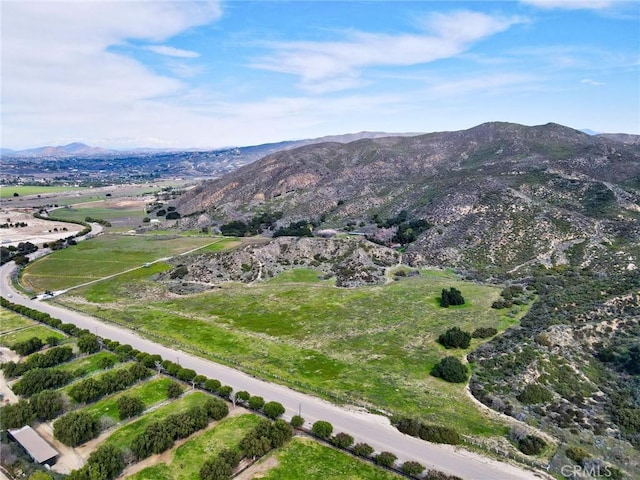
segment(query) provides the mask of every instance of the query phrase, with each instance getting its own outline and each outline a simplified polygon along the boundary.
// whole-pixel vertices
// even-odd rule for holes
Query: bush
[[[496,329],[492,327],[480,327],[473,331],[472,336],[474,338],[479,338],[484,339],[489,338],[494,336],[498,333],[497,329]]]
[[[518,449],[523,453],[527,455],[535,455],[540,454],[544,450],[546,446],[546,442],[542,439],[536,436],[532,435],[527,435],[518,442]]]
[[[375,463],[382,466],[388,467],[392,467],[396,460],[397,460],[397,456],[390,452],[382,452],[377,455],[374,458]]]
[[[99,340],[97,336],[92,334],[85,334],[80,336],[77,342],[77,345],[81,353],[93,353],[97,352],[100,348],[100,344]]]
[[[426,440],[435,443],[442,443],[455,445],[461,443],[462,439],[456,430],[451,428],[435,425],[427,425],[415,419],[404,418],[394,419],[394,424],[400,432]]]
[[[74,376],[71,373],[63,371],[50,369],[41,369],[37,368],[26,372],[19,381],[14,384],[12,388],[14,392],[18,395],[30,396],[44,390],[51,390],[56,389],[70,382]]]
[[[366,458],[370,457],[374,451],[374,449],[369,445],[365,443],[357,443],[353,448],[353,453],[358,456]]]
[[[329,438],[333,431],[333,427],[332,424],[326,421],[319,420],[314,423],[312,427],[312,433],[321,438]]]
[[[62,413],[64,405],[62,395],[60,392],[49,390],[44,390],[31,397],[30,402],[33,412],[38,419],[42,421],[50,420],[57,417]]]
[[[214,393],[218,390],[217,389],[221,387],[221,382],[215,379],[207,379],[204,383],[204,389],[208,391]]]
[[[90,479],[110,480],[119,476],[125,466],[122,451],[116,446],[106,444],[100,446],[94,451],[90,455],[87,462],[88,469],[90,473]]]
[[[452,327],[454,328],[449,329],[443,334],[439,335],[438,342],[448,349],[451,348],[468,348],[470,344],[471,336],[468,332],[464,331],[457,327]]]
[[[591,458],[591,455],[584,449],[580,447],[568,447],[565,452],[565,455],[570,459],[580,465],[583,465],[585,461]]]
[[[225,399],[229,399],[230,398],[233,391],[232,387],[228,386],[220,386],[216,391],[217,394],[221,397]]]
[[[249,408],[258,411],[264,406],[265,402],[262,396],[251,396],[248,401]]]
[[[251,395],[246,391],[240,391],[235,393],[235,402],[239,402],[246,403],[251,397]]]
[[[433,369],[431,373],[433,376],[441,378],[447,382],[456,383],[463,383],[467,381],[468,375],[467,367],[455,357],[450,356],[442,359]]]
[[[291,419],[290,421],[290,425],[295,428],[299,428],[303,426],[305,422],[304,418],[302,416],[298,415],[294,415]]]
[[[526,405],[544,403],[550,402],[553,398],[553,396],[551,392],[545,388],[537,384],[530,384],[525,387],[521,393],[515,397],[522,403]]]
[[[266,403],[263,407],[263,413],[269,418],[274,420],[276,419],[285,413],[285,408],[281,403],[272,401]]]
[[[402,464],[401,469],[403,473],[413,476],[417,476],[421,474],[426,468],[419,463],[414,461],[407,461]]]
[[[346,449],[350,447],[354,443],[354,438],[350,435],[344,432],[340,432],[334,436],[331,440],[332,444],[339,448]]]
[[[29,355],[39,350],[43,347],[43,343],[41,339],[37,337],[32,337],[22,342],[18,342],[12,345],[10,348],[20,355],[23,356]]]
[[[32,422],[35,416],[32,407],[28,401],[24,399],[20,399],[18,403],[6,405],[0,409],[0,425],[2,429],[10,429],[19,428]]]

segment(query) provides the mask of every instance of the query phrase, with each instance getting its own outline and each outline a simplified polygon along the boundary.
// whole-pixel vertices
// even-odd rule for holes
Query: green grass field
[[[284,447],[270,454],[275,455],[278,461],[278,465],[267,472],[262,478],[266,480],[324,480],[329,479],[370,480],[396,480],[403,477],[384,470],[345,453],[321,444],[310,439],[297,437]]]
[[[194,406],[202,406],[206,400],[210,396],[202,392],[197,391],[187,394],[181,398],[166,405],[164,405],[155,410],[132,422],[128,423],[115,431],[111,436],[109,436],[105,443],[115,445],[121,448],[129,447],[135,436],[144,431],[146,426],[156,421],[162,420],[171,414],[183,412]]]
[[[65,335],[46,326],[38,324],[20,330],[5,334],[0,336],[0,345],[10,347],[16,343],[25,341],[33,337],[39,338],[44,342],[49,337],[55,337],[61,340],[65,338]]]
[[[13,330],[30,326],[36,324],[36,322],[25,317],[21,315],[11,311],[4,308],[0,308],[0,334],[13,331]]]
[[[55,210],[51,215],[62,220],[77,220],[84,221],[87,216],[110,221],[124,220],[129,220],[134,224],[142,223],[142,219],[146,216],[143,205],[133,207],[121,208],[115,208],[105,201],[97,201],[91,202],[84,204],[78,204]]]
[[[117,364],[118,360],[117,355],[107,351],[102,351],[97,353],[79,358],[56,367],[56,369],[64,371],[75,372],[80,376],[89,374],[103,370],[99,365],[101,358],[112,358]]]
[[[205,461],[213,457],[224,448],[239,448],[239,444],[245,434],[259,422],[260,417],[252,414],[245,414],[224,419],[214,427],[186,442],[175,450],[169,464],[162,463],[142,470],[136,474],[127,478],[135,480],[155,480],[160,479],[183,480],[195,480],[199,479],[198,472]]]
[[[215,360],[237,366],[258,376],[278,381],[311,393],[347,403],[354,403],[396,414],[416,416],[426,421],[459,428],[462,433],[486,435],[502,434],[507,430],[503,424],[488,419],[465,394],[464,385],[447,383],[430,375],[431,368],[444,356],[453,355],[463,358],[467,351],[445,349],[436,342],[438,336],[454,325],[470,331],[481,326],[503,329],[518,321],[490,307],[501,289],[457,280],[453,274],[445,272],[428,272],[382,286],[342,289],[317,281],[317,273],[299,271],[286,273],[284,278],[250,286],[234,284],[205,293],[167,300],[158,295],[158,284],[140,279],[130,280],[124,278],[87,287],[76,292],[95,304],[82,307],[99,312],[101,316],[123,322],[164,343],[197,350]],[[437,300],[442,288],[453,286],[461,290],[468,303],[461,307],[439,308]],[[141,306],[139,298],[149,299]],[[472,349],[481,342],[473,340]]]
[[[146,409],[154,405],[159,403],[167,398],[167,386],[172,380],[168,378],[157,378],[132,387],[127,390],[101,400],[83,409],[83,410],[91,415],[98,420],[102,417],[109,417],[116,421],[120,420],[117,406],[117,402],[120,397],[124,395],[136,397],[141,399]]]
[[[88,190],[86,188],[61,186],[4,186],[0,188],[0,198],[13,198],[15,192],[19,196],[38,195],[74,191]]]
[[[155,260],[183,253],[216,241],[217,239],[198,237],[160,236],[133,236],[104,234],[88,241],[80,242],[76,246],[55,252],[29,264],[22,274],[21,282],[35,291],[58,290],[81,284],[125,271]],[[155,265],[141,273],[145,276],[155,272]]]

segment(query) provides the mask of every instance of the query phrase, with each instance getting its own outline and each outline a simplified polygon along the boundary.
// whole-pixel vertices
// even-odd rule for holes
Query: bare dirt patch
[[[4,246],[16,246],[21,242],[29,242],[38,245],[74,235],[83,229],[81,225],[57,221],[38,219],[33,216],[37,209],[14,209],[0,208],[0,224],[17,224],[26,223],[27,227],[13,227],[0,229],[0,243]]]
[[[273,454],[272,454],[264,458],[253,464],[234,477],[235,480],[250,480],[255,479],[264,478],[269,471],[274,468],[278,466],[279,462],[277,457]]]

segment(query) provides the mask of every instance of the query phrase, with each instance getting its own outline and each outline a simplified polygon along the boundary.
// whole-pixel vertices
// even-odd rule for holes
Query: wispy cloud
[[[596,81],[592,79],[588,78],[585,78],[580,81],[581,84],[585,84],[593,86],[603,86],[606,85],[602,82]]]
[[[361,32],[350,32],[343,34],[346,38],[341,41],[314,42],[308,41],[286,42],[273,42],[266,45],[273,53],[253,63],[252,67],[295,75],[300,78],[301,86],[310,91],[325,91],[349,88],[359,85],[362,70],[369,67],[408,66],[430,63],[442,59],[453,57],[467,50],[476,42],[507,29],[513,25],[525,21],[519,17],[500,17],[467,11],[460,11],[447,14],[440,13],[430,15],[420,22],[423,31],[412,34],[389,34]]]
[[[152,45],[144,47],[144,49],[161,55],[173,57],[186,58],[196,58],[200,56],[200,54],[196,52],[163,45]]]
[[[585,9],[596,10],[607,9],[613,6],[614,2],[613,0],[522,0],[522,3],[528,4],[539,8],[550,9],[559,9],[572,10]]]

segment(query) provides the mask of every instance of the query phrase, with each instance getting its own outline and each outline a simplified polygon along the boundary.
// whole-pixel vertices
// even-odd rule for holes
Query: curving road
[[[109,339],[132,345],[136,349],[161,356],[193,370],[210,378],[216,378],[236,391],[245,390],[254,395],[261,395],[268,401],[279,401],[286,409],[285,418],[301,413],[309,426],[317,420],[326,420],[333,424],[335,433],[346,432],[353,436],[357,442],[366,442],[377,451],[388,451],[394,453],[401,462],[412,460],[419,462],[428,468],[459,476],[466,480],[531,480],[550,477],[540,472],[535,473],[509,464],[493,460],[463,449],[445,445],[433,444],[401,433],[394,428],[386,417],[338,406],[312,396],[295,391],[283,386],[258,379],[239,371],[173,348],[166,347],[138,335],[131,330],[103,322],[93,317],[36,300],[31,300],[13,289],[10,277],[15,265],[11,262],[0,268],[0,291],[13,302],[47,313],[65,322],[74,324]]]

